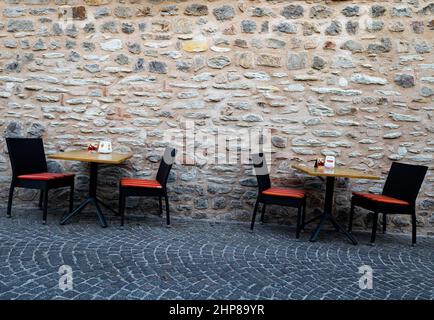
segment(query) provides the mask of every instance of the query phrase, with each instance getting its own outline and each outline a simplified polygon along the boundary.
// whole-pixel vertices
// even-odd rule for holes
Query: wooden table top
[[[340,177],[346,178],[363,179],[379,180],[381,177],[365,173],[361,171],[352,169],[342,168],[337,167],[330,169],[324,167],[320,167],[316,168],[312,166],[298,165],[291,166],[295,169],[312,176]]]
[[[86,162],[90,162],[106,164],[120,164],[132,157],[132,154],[128,154],[118,153],[113,152],[108,154],[104,154],[96,152],[91,153],[86,150],[76,150],[64,152],[48,155],[48,159],[67,160]]]

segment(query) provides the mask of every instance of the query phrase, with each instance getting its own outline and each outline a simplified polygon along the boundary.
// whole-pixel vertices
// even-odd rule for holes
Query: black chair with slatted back
[[[166,220],[167,226],[170,226],[170,216],[168,196],[166,186],[172,166],[175,160],[176,152],[174,148],[169,147],[165,149],[164,154],[160,163],[155,180],[140,179],[132,178],[123,178],[120,180],[119,203],[119,213],[121,216],[121,226],[124,225],[125,212],[126,198],[131,196],[146,197],[153,197],[155,196],[159,198],[159,205],[160,215],[162,215],[162,197],[165,197],[166,213]]]
[[[288,188],[272,187],[270,177],[269,175],[265,157],[263,153],[253,154],[252,155],[253,164],[258,184],[258,194],[252,217],[251,226],[251,230],[253,231],[259,204],[262,203],[262,207],[261,222],[264,222],[264,218],[266,205],[271,204],[298,208],[296,231],[296,238],[299,238],[300,232],[304,225],[306,205],[306,194],[304,190],[300,189]]]
[[[412,221],[412,244],[416,245],[416,200],[426,174],[428,167],[419,165],[415,165],[393,162],[392,164],[381,195],[367,193],[353,192],[349,221],[349,230],[351,233],[355,205],[374,212],[374,217],[371,238],[371,244],[375,244],[376,233],[378,221],[378,217],[381,212],[383,221],[383,232],[386,232],[387,219],[387,215],[392,214],[404,214],[411,215]]]
[[[66,173],[49,173],[47,165],[43,142],[41,138],[6,138],[6,142],[8,150],[12,171],[12,177],[9,195],[7,211],[7,216],[11,218],[12,203],[15,188],[23,188],[36,189],[40,190],[39,206],[43,211],[43,223],[45,224],[47,219],[48,203],[48,194],[49,190],[57,188],[70,187],[70,192],[69,211],[72,212],[74,191],[74,174]]]

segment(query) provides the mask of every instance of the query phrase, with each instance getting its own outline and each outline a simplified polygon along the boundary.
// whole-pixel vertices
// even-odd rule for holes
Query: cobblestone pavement
[[[303,234],[300,240],[295,239],[294,230],[287,226],[264,225],[258,224],[254,233],[249,232],[249,224],[217,223],[173,219],[172,228],[165,228],[162,219],[147,217],[131,218],[124,228],[119,227],[119,221],[112,219],[109,228],[102,229],[92,220],[75,221],[65,226],[58,225],[60,214],[50,214],[48,224],[41,225],[41,213],[36,210],[15,210],[12,219],[6,219],[4,210],[0,210],[0,299],[434,299],[434,239],[419,237],[417,247],[410,247],[411,240],[408,236],[379,234],[376,248],[368,245],[369,233],[355,233],[362,244],[354,247],[336,232],[324,232],[317,243],[309,243],[307,234]],[[73,289],[65,292],[59,289],[59,267],[64,264],[71,265],[73,272]],[[360,290],[358,268],[364,264],[372,267],[374,274],[372,290]]]

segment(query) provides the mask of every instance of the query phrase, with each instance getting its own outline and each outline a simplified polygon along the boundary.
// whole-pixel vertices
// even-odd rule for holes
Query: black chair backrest
[[[271,183],[267,166],[265,157],[263,153],[259,153],[257,154],[252,154],[252,159],[256,177],[257,179],[258,184],[259,192],[261,192],[271,187]]]
[[[383,195],[389,196],[410,202],[411,203],[415,203],[418,194],[422,184],[427,171],[429,167],[418,165],[413,165],[395,162],[393,162],[384,186],[383,191]]]
[[[163,187],[165,187],[170,173],[170,171],[175,160],[176,152],[175,148],[167,147],[164,152],[157,174],[156,179]]]
[[[42,138],[6,138],[7,146],[11,164],[13,177],[16,177],[23,174],[27,174],[47,172],[47,165],[43,142]]]

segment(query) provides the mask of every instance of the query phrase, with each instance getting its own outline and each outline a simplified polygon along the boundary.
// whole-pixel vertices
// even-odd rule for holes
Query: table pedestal
[[[98,163],[94,162],[90,162],[90,173],[89,190],[89,194],[87,198],[75,209],[70,213],[62,218],[60,224],[63,225],[68,221],[74,216],[78,214],[89,204],[93,205],[96,211],[97,219],[99,223],[103,228],[107,227],[107,223],[101,209],[100,205],[101,205],[113,212],[117,215],[118,213],[110,207],[97,198],[97,187],[98,167]]]
[[[335,218],[332,213],[333,207],[333,203],[334,187],[335,177],[328,176],[326,179],[326,193],[325,197],[324,210],[322,214],[316,217],[305,223],[305,225],[309,224],[309,223],[319,219],[320,221],[318,225],[313,232],[310,239],[311,242],[315,242],[317,240],[318,236],[326,221],[326,220],[330,221],[336,230],[342,233],[355,245],[357,244],[357,240],[349,233],[348,233],[346,229],[339,224]]]

